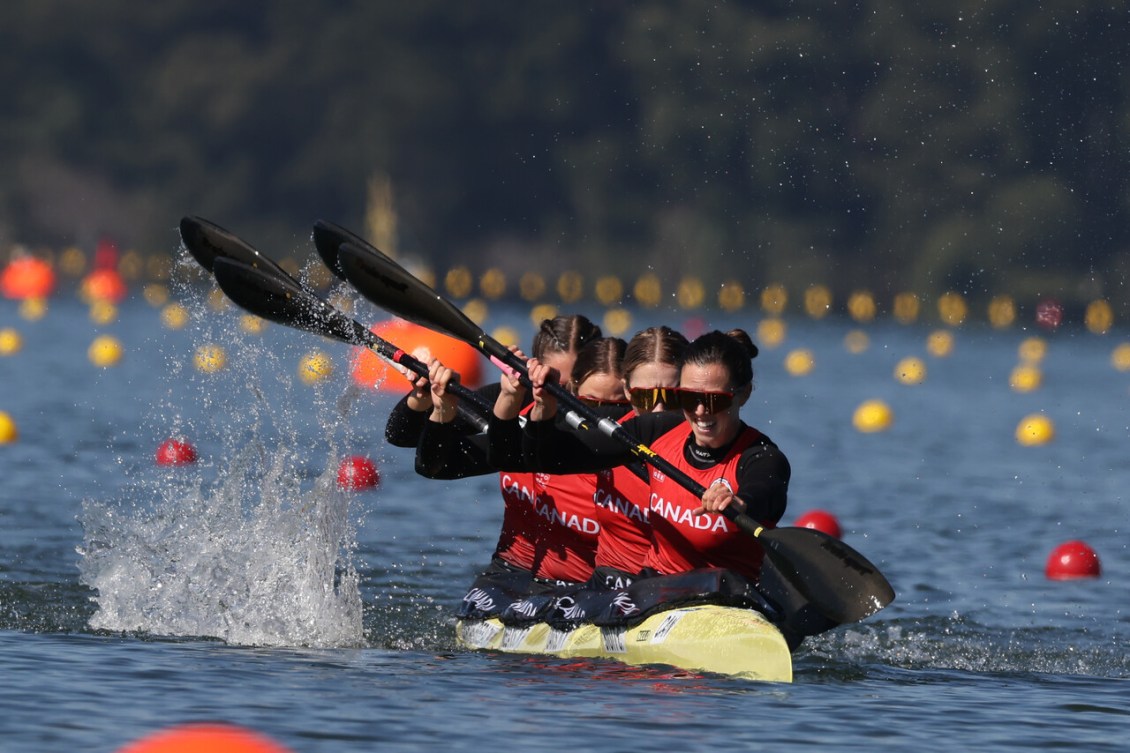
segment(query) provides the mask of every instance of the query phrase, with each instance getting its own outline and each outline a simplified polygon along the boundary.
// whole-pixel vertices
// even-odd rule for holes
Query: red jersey
[[[514,566],[529,570],[541,579],[585,582],[592,576],[601,527],[596,514],[593,474],[577,474],[559,475],[542,473],[504,472],[499,475],[504,504],[502,528],[495,555]]]
[[[647,502],[650,493],[649,482],[641,478],[624,465],[592,475],[596,516],[601,528],[596,555],[596,566],[613,568],[630,573],[639,573],[645,565],[646,556],[652,545],[652,535]],[[635,417],[635,412],[628,412],[619,422]]]
[[[692,512],[701,506],[701,500],[653,467],[650,474],[650,517],[654,542],[645,564],[663,574],[672,574],[703,567],[719,567],[735,571],[753,582],[757,582],[762,556],[761,546],[720,513],[707,513],[696,517]],[[686,475],[707,487],[720,478],[725,479],[732,489],[738,491],[737,467],[743,451],[763,436],[750,426],[745,428],[722,461],[708,469],[696,469],[685,459],[684,446],[691,430],[685,423],[658,438],[650,447],[659,455],[667,459]]]

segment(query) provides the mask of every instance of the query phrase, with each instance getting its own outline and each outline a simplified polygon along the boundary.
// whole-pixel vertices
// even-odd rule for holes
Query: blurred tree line
[[[694,273],[711,285],[735,278],[751,289],[773,282],[984,295],[1095,297],[1126,304],[1130,222],[1130,86],[1127,7],[1121,2],[987,0],[940,3],[805,0],[546,3],[328,1],[298,2],[8,0],[0,8],[5,114],[0,117],[0,243],[91,246],[104,233],[146,251],[177,249],[176,221],[190,212],[218,221],[272,253],[293,254],[309,246],[309,226],[320,217],[363,230],[370,185],[386,177],[394,191],[399,253],[419,255],[436,265],[498,266],[515,276],[530,268],[550,274],[567,268],[632,276],[651,269],[667,280]]]

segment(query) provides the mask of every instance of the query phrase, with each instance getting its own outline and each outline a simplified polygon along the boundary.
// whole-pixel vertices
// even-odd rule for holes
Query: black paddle
[[[381,338],[325,301],[294,278],[273,261],[227,230],[199,217],[185,217],[181,222],[181,234],[186,247],[197,261],[212,273],[221,289],[237,305],[264,319],[360,347],[367,347],[387,362],[397,364],[420,376],[428,377],[428,368],[425,364]],[[480,431],[487,430],[486,417],[493,408],[478,394],[455,382],[448,387],[460,398],[460,414]],[[470,404],[462,408],[464,399]]]
[[[385,255],[362,238],[343,227],[323,220],[319,220],[314,224],[313,236],[316,248],[325,265],[340,279],[350,282],[341,265],[340,250],[346,244],[365,250],[370,250],[383,257]],[[589,428],[588,421],[566,405],[565,417],[569,424],[578,428]],[[499,358],[491,356],[491,360],[504,371],[515,371],[520,380],[529,386],[529,381],[523,370],[514,370]],[[432,324],[404,316],[407,320],[428,328],[450,334]],[[458,335],[453,335],[457,339],[467,341]],[[472,342],[477,348],[482,352],[477,343]]]
[[[892,602],[895,594],[886,578],[864,556],[837,539],[814,529],[794,528],[767,529],[746,515],[727,509],[726,516],[764,545],[764,550],[782,576],[827,617],[839,623],[858,622]],[[337,248],[336,262],[345,276],[365,297],[401,317],[461,339],[525,376],[525,364],[505,347],[485,333],[459,309],[373,247],[346,238]],[[699,498],[705,491],[703,486],[626,432],[617,422],[599,416],[557,384],[547,384],[547,389],[566,407],[621,443],[636,456],[667,475]]]

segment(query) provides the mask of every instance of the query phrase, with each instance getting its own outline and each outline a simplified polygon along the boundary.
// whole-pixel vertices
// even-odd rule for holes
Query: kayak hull
[[[562,658],[593,658],[614,659],[630,665],[665,665],[688,671],[721,674],[746,679],[774,682],[792,682],[792,657],[785,638],[761,613],[751,609],[707,604],[681,607],[654,613],[632,627],[602,627],[586,623],[565,632],[543,623],[520,626],[503,625],[498,619],[462,619],[456,623],[456,636],[461,645],[471,649],[554,656]]]

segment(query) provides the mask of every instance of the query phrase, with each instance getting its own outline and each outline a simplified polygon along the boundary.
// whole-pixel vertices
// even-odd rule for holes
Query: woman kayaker
[[[692,341],[681,360],[679,385],[672,393],[681,411],[643,414],[622,424],[627,431],[706,488],[701,500],[660,472],[649,468],[649,518],[652,529],[652,545],[644,559],[647,569],[658,574],[673,574],[700,568],[725,568],[756,584],[763,559],[760,545],[720,513],[729,507],[745,513],[766,526],[774,526],[784,513],[791,470],[786,457],[768,437],[742,421],[739,414],[754,388],[752,362],[758,350],[742,329],[725,333],[713,330]],[[534,358],[528,365],[535,403],[523,432],[524,455],[531,468],[550,473],[585,472],[632,463],[634,455],[621,444],[593,431],[577,433],[554,421],[558,403],[543,386],[555,376],[552,367]]]
[[[570,569],[559,568],[557,558],[548,561],[537,553],[548,548],[547,542],[537,542],[544,531],[530,522],[530,512],[536,500],[532,493],[533,473],[525,473],[519,433],[506,427],[492,430],[489,453],[487,437],[472,435],[473,427],[455,416],[457,401],[445,388],[457,375],[434,358],[430,361],[428,378],[414,380],[411,392],[402,399],[391,413],[386,426],[386,439],[395,446],[416,448],[416,472],[432,479],[453,479],[498,473],[504,502],[502,526],[490,567],[479,580],[506,581],[505,591],[514,596],[534,587],[533,576],[555,580],[587,579],[591,573],[592,557],[585,563],[570,563]],[[599,327],[580,314],[543,320],[532,342],[532,351],[567,378],[582,347],[602,336]],[[494,404],[505,393],[529,404],[528,391],[517,386],[517,378],[504,374],[500,382],[477,390]],[[495,602],[506,597],[494,595]]]
[[[593,575],[599,543],[603,536],[597,514],[597,500],[603,495],[618,496],[611,474],[599,481],[595,474],[562,474],[504,472],[501,477],[503,494],[509,514],[504,518],[497,551],[511,554],[510,560],[532,561],[532,569],[538,579],[560,585],[571,585],[588,581]],[[564,386],[590,408],[598,409],[602,416],[617,418],[630,411],[630,402],[624,394],[621,365],[626,343],[620,338],[599,338],[586,345],[579,353]],[[527,388],[516,378],[504,378],[489,429],[491,462],[500,464],[516,452],[521,456],[521,431],[518,418],[530,408]]]
[[[653,544],[648,506],[649,489],[647,468],[642,462],[635,460],[631,463],[591,474],[601,532],[598,542],[592,586],[603,588],[621,589],[633,582],[644,568],[646,555]],[[633,409],[618,420],[622,423],[641,414],[678,408],[673,401],[673,388],[678,385],[680,361],[688,343],[682,334],[665,326],[656,326],[637,332],[626,347],[621,367],[623,392]]]

